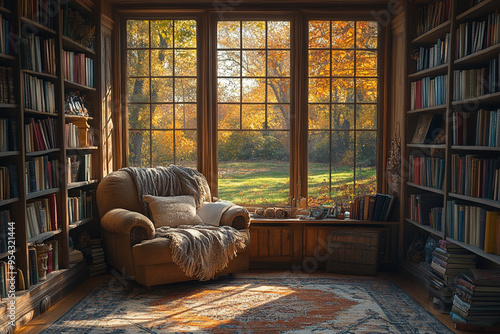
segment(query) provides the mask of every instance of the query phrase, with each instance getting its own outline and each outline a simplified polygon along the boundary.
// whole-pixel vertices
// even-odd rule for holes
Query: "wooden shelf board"
[[[58,188],[50,188],[52,189],[48,189],[40,191],[28,193],[26,195],[26,199],[28,200],[37,198],[51,194],[53,194],[58,192],[61,190]]]
[[[447,74],[448,64],[443,64],[438,66],[416,72],[408,75],[409,80],[410,79],[420,79],[429,76],[437,75],[442,74]]]
[[[486,253],[481,249],[479,248],[465,243],[451,238],[446,236],[446,240],[448,240],[478,255],[498,264],[500,264],[500,255],[490,254],[491,253]]]
[[[0,12],[6,14],[11,14],[12,12],[11,10],[3,6],[0,6]]]
[[[13,56],[2,53],[0,53],[0,60],[14,61],[17,59]]]
[[[425,225],[419,224],[419,223],[410,219],[406,218],[405,221],[411,224],[416,226],[421,229],[426,231],[437,236],[441,238],[443,237],[443,232],[430,227],[431,226]]]
[[[405,146],[412,148],[417,148],[434,149],[446,149],[446,144],[414,144],[410,143]]]
[[[35,151],[27,153],[26,152],[26,157],[34,157],[39,156],[56,152],[58,152],[61,150],[58,148],[52,148],[54,149],[50,149],[41,151]]]
[[[63,35],[62,37],[63,45],[64,47],[69,49],[69,51],[74,51],[87,54],[88,55],[95,56],[96,52],[93,50],[75,41],[69,37]]]
[[[79,221],[69,224],[69,228],[70,230],[83,225],[90,223],[97,220],[95,219],[97,218],[86,218]]]
[[[500,52],[500,44],[497,44],[464,57],[455,60],[454,63],[456,65],[463,65],[479,63],[484,63],[498,56]]]
[[[492,200],[474,197],[452,193],[450,191],[449,196],[454,198],[463,200],[493,207],[498,208],[500,208],[500,202]]]
[[[90,0],[75,0],[71,2],[71,6],[74,7],[80,11],[84,11],[90,14],[93,12],[93,8],[95,4],[94,1]]]
[[[41,242],[50,238],[62,232],[61,229],[59,229],[55,231],[50,231],[43,233],[40,234],[28,239],[28,243],[30,247],[31,246],[35,244],[37,242]]]
[[[3,206],[11,204],[16,202],[19,201],[19,198],[17,197],[8,199],[2,200],[0,200],[0,207]]]
[[[32,26],[42,31],[47,34],[53,35],[53,36],[57,35],[57,32],[54,30],[48,27],[38,23],[26,17],[21,16],[20,19],[22,23]]]
[[[82,187],[93,184],[98,183],[98,180],[93,180],[89,181],[83,181],[73,182],[67,185],[68,189],[73,189]]]
[[[487,14],[491,13],[494,8],[493,4],[494,5],[497,4],[497,0],[485,0],[473,7],[457,15],[456,18],[457,21],[461,21],[466,19],[470,19],[479,18]]]
[[[340,224],[363,225],[399,225],[401,222],[391,221],[372,221],[366,220],[344,219],[345,220],[329,218],[325,219],[301,219],[297,218],[281,219],[253,218],[250,218],[251,224],[256,223],[256,224],[279,223],[304,224]]]
[[[16,104],[0,104],[0,109],[14,109],[18,107],[18,105]]]
[[[57,112],[55,113],[44,112],[30,109],[24,109],[25,114],[34,115],[46,116],[51,117],[58,117],[59,114]]]
[[[96,91],[96,88],[91,87],[73,82],[69,80],[65,79],[64,82],[66,87],[70,88],[82,90],[91,91],[91,92]]]
[[[79,147],[75,148],[69,147],[66,148],[67,151],[83,151],[96,150],[100,148],[96,146],[89,146],[87,147]]]
[[[407,114],[411,114],[427,112],[442,112],[446,111],[446,106],[444,105],[438,105],[440,106],[436,106],[418,109],[413,110],[409,110],[408,109]]]
[[[22,72],[28,74],[39,77],[47,79],[57,79],[59,78],[55,75],[45,73],[34,71],[27,69],[21,69]]]
[[[15,156],[19,155],[21,153],[18,151],[2,151],[4,152],[0,152],[0,157],[4,157]]]
[[[65,119],[68,120],[91,120],[95,119],[93,117],[89,117],[78,115],[65,114]]]
[[[451,148],[453,150],[473,151],[483,151],[500,152],[500,147],[479,146],[475,146],[457,145],[452,145]]]
[[[423,34],[414,38],[411,43],[413,44],[417,44],[434,43],[439,37],[443,37],[447,34],[446,33],[450,31],[451,23],[450,19]]]
[[[464,104],[468,104],[473,105],[477,103],[499,103],[500,101],[500,92],[484,95],[478,97],[462,100],[457,101],[453,101],[452,104],[454,106],[459,106]]]
[[[411,182],[407,182],[407,185],[412,187],[427,191],[442,195],[444,195],[444,191],[440,189],[433,188],[420,185]]]

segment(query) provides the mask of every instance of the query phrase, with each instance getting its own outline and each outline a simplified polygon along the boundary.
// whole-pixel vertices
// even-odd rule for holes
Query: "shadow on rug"
[[[41,333],[114,333],[270,333],[453,333],[392,282],[373,278],[264,277],[227,278],[206,282],[190,282],[153,287],[149,291],[133,282],[115,279],[106,279],[64,315]]]

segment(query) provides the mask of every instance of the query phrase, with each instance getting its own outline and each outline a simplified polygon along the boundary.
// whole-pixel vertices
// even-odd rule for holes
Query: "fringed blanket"
[[[143,195],[164,196],[194,195],[195,202],[197,208],[201,205],[207,192],[203,185],[205,181],[205,177],[196,170],[191,168],[173,165],[166,167],[143,168],[133,167],[127,167],[122,169],[129,173],[133,179],[137,188],[138,196],[146,212],[148,212],[147,205],[143,199]]]
[[[193,226],[182,226],[174,228],[164,226],[156,229],[156,237],[165,237],[171,239],[171,247],[173,260],[188,277],[195,277],[202,281],[211,279],[219,272],[226,268],[228,264],[236,255],[237,249],[244,248],[246,240],[246,235],[229,226],[222,226],[218,227],[203,225],[197,225]]]

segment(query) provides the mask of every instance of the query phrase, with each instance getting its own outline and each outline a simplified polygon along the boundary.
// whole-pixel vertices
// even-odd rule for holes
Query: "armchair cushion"
[[[163,197],[147,195],[144,195],[144,201],[148,203],[152,218],[155,228],[163,226],[176,227],[182,225],[196,225],[201,223],[202,221],[196,213],[195,201],[193,195],[171,196]]]

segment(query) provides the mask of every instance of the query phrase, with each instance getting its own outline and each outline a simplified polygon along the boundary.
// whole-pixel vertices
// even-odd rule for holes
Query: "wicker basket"
[[[359,275],[374,275],[378,272],[381,255],[383,248],[381,244],[381,231],[371,230],[358,230],[360,229],[344,230],[339,229],[337,230],[331,230],[328,239],[328,252],[330,255],[327,261],[326,270],[328,272]]]

